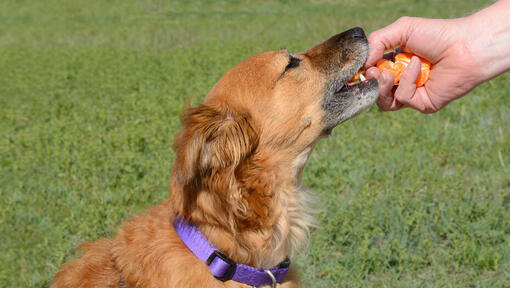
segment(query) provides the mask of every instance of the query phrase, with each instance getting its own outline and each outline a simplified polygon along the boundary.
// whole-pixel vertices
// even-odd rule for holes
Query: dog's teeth
[[[362,74],[360,74],[360,80],[362,81],[366,81],[366,79],[364,75]]]

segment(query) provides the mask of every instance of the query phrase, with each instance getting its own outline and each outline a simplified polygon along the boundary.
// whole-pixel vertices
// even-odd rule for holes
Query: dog
[[[81,258],[68,261],[55,275],[52,287],[255,287],[301,287],[294,267],[285,261],[286,257],[307,243],[310,227],[314,224],[309,192],[301,183],[302,170],[315,144],[321,139],[329,135],[335,126],[357,115],[375,102],[378,96],[377,80],[372,79],[356,84],[348,83],[349,79],[365,64],[369,49],[367,38],[361,28],[354,28],[335,36],[304,52],[292,53],[284,49],[262,53],[251,57],[231,69],[214,85],[201,104],[187,109],[182,119],[182,128],[172,145],[177,154],[171,177],[169,199],[154,207],[148,213],[137,216],[125,222],[113,238],[84,244],[78,248],[84,251]],[[196,252],[185,233],[194,233],[191,238],[201,238],[200,244],[218,249],[204,260]],[[236,281],[235,273],[246,269],[259,274],[245,278],[257,278],[262,282]],[[219,261],[226,265],[225,276],[212,272],[211,261]],[[263,268],[275,266],[274,270]]]

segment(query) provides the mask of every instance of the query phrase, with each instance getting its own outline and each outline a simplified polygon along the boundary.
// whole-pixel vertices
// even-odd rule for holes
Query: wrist
[[[510,23],[506,12],[510,10],[510,0],[501,0],[493,5],[465,18],[459,19],[464,27],[464,39],[466,46],[471,53],[474,59],[480,65],[481,78],[481,82],[489,80],[505,72],[510,70]]]

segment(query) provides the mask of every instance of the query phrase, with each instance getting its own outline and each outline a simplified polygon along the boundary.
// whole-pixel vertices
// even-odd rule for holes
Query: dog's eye
[[[287,66],[285,67],[285,71],[286,71],[293,68],[298,67],[301,61],[300,59],[290,56],[289,62]]]

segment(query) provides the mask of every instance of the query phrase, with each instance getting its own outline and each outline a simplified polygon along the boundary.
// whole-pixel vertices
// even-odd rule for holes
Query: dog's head
[[[208,94],[204,102],[197,107],[189,109],[183,119],[183,129],[175,141],[177,157],[173,176],[180,185],[194,185],[194,191],[217,189],[220,193],[251,181],[218,181],[218,176],[227,173],[237,179],[250,176],[251,170],[255,166],[259,167],[256,183],[267,185],[260,175],[278,168],[281,177],[298,178],[311,149],[322,136],[328,135],[335,126],[355,116],[375,102],[378,94],[377,81],[373,79],[354,85],[344,85],[364,64],[368,55],[368,42],[362,28],[355,28],[332,37],[326,41],[304,52],[292,53],[284,49],[255,55],[228,71]]]

